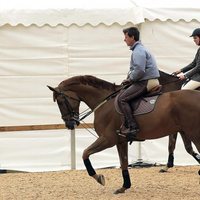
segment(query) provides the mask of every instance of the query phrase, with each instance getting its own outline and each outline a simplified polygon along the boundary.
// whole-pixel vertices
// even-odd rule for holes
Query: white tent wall
[[[1,126],[42,124],[61,123],[60,116],[58,109],[53,102],[51,93],[45,85],[56,86],[63,80],[72,76],[90,74],[119,84],[126,76],[128,65],[129,53],[123,41],[122,28],[119,24],[113,24],[111,27],[101,24],[95,27],[88,25],[81,27],[74,25],[69,27],[61,26],[51,27],[47,25],[40,27],[33,25],[27,27],[20,25],[14,27],[7,25],[1,27],[0,34],[1,49],[0,50],[0,84],[2,88],[0,95],[0,116]]]
[[[188,37],[192,34],[192,32],[196,27],[200,27],[200,21],[194,20],[187,22],[183,20],[175,21],[177,22],[171,20],[163,21],[157,19],[153,21],[146,20],[144,24],[143,22],[140,26],[142,42],[152,51],[156,58],[158,66],[160,69],[166,72],[171,73],[185,66],[190,63],[193,59],[198,47],[194,43],[192,37]]]
[[[53,101],[51,92],[45,85],[57,86],[59,82],[69,77],[77,75],[90,74],[118,84],[124,79],[129,68],[130,51],[123,41],[122,29],[136,24],[140,27],[142,41],[155,55],[159,68],[170,73],[185,65],[192,60],[196,50],[192,38],[188,37],[193,29],[200,26],[199,19],[194,21],[192,16],[187,14],[191,19],[187,20],[181,19],[175,20],[154,18],[154,9],[147,10],[148,18],[140,14],[142,9],[133,7],[129,8],[129,3],[134,1],[123,1],[121,5],[126,4],[122,11],[118,5],[114,8],[109,4],[109,10],[97,10],[98,16],[92,18],[90,23],[86,21],[95,13],[95,9],[77,10],[77,12],[86,18],[80,18],[79,22],[75,23],[73,16],[68,17],[67,10],[52,10],[45,15],[44,11],[35,9],[35,11],[25,10],[10,11],[1,15],[0,24],[0,84],[1,88],[0,97],[0,126],[38,125],[43,124],[58,124],[63,123],[57,106]],[[45,131],[38,131],[4,132],[0,133],[0,169],[9,169],[27,171],[44,171],[70,169],[70,130],[47,130]],[[141,158],[146,161],[164,164],[167,158],[168,137],[141,143]],[[76,165],[78,170],[84,168],[81,156],[84,149],[93,142],[96,138],[84,129],[76,129]],[[119,161],[115,147],[91,156],[91,160],[96,168],[100,167],[119,166]],[[186,152],[179,136],[175,156],[175,164],[183,165],[198,164]],[[129,161],[133,162],[138,160],[138,143],[133,143],[129,148]],[[93,116],[86,118],[85,122],[92,122]],[[85,109],[87,105],[81,104],[81,110]],[[73,24],[67,21],[73,20]]]
[[[1,126],[24,125],[54,123],[58,121],[59,117],[55,114],[57,111],[49,95],[50,93],[47,89],[46,84],[55,85],[66,77],[65,75],[68,68],[67,63],[68,58],[66,52],[67,51],[66,34],[61,26],[54,28],[47,26],[41,28],[33,25],[28,27],[21,25],[15,26],[5,25],[0,28],[0,40],[1,45],[0,52],[0,81],[1,89],[0,100]]]
[[[100,24],[95,27],[89,24],[81,27],[76,25],[72,25],[68,27],[60,25],[54,27],[47,25],[41,27],[34,25],[27,26],[19,25],[15,26],[5,25],[0,28],[0,38],[1,42],[0,55],[0,84],[2,87],[2,91],[0,95],[0,116],[1,126],[14,126],[52,124],[58,124],[63,123],[57,105],[53,102],[52,93],[45,85],[57,86],[63,80],[71,76],[89,74],[93,75],[118,84],[125,78],[127,73],[130,53],[123,41],[122,26],[116,23],[111,26]],[[0,153],[0,167],[4,169],[28,171],[44,171],[70,168],[70,131],[64,130],[54,130],[50,131],[37,131],[5,132],[0,134]],[[77,154],[77,168],[83,168],[81,156],[84,149],[96,138],[86,131],[87,130],[76,130]],[[113,148],[101,153],[93,158],[97,167],[115,166],[119,166],[118,156],[115,148]],[[93,116],[89,116],[84,122],[93,122]],[[87,109],[86,105],[81,104],[81,110]],[[126,26],[134,25],[130,23]],[[84,134],[83,137],[80,133]]]

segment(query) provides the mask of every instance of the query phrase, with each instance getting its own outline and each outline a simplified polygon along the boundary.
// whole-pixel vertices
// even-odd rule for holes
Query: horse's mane
[[[81,84],[86,85],[92,86],[96,88],[110,90],[116,90],[116,85],[107,81],[101,79],[90,75],[86,75],[82,76],[75,76],[65,80],[60,83],[58,87],[63,89],[67,89],[69,86]]]

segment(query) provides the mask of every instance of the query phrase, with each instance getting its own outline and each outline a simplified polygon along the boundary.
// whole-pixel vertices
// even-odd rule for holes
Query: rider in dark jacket
[[[199,87],[200,87],[200,48],[198,48],[197,52],[194,59],[190,64],[183,68],[173,73],[173,74],[178,76],[181,80],[188,79],[188,82],[181,88],[184,89],[195,89]],[[200,28],[196,28],[198,29],[195,29],[190,37],[193,37],[193,39],[196,45],[200,46]]]

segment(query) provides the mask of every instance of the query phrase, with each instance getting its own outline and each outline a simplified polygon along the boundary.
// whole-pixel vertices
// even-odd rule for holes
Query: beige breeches
[[[149,81],[148,79],[147,87],[147,91],[149,91],[153,88],[159,85],[159,83],[158,79],[150,79]]]
[[[183,88],[180,89],[185,89],[194,90],[199,87],[200,87],[200,82],[191,80],[185,85],[181,87]]]

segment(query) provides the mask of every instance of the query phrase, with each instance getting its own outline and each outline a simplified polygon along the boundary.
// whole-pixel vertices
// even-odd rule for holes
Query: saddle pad
[[[133,112],[134,115],[139,115],[148,113],[152,111],[153,111],[154,108],[157,100],[159,96],[160,95],[156,95],[156,96],[147,97],[143,97],[132,102],[131,101],[131,105]],[[118,105],[118,95],[115,99],[115,108],[118,113],[122,114],[122,113]]]
[[[139,106],[135,109],[131,109],[133,110],[133,114],[135,115],[139,115],[148,113],[152,111],[153,111],[154,108],[158,97],[160,95],[155,96],[142,98],[140,102],[139,101]]]

